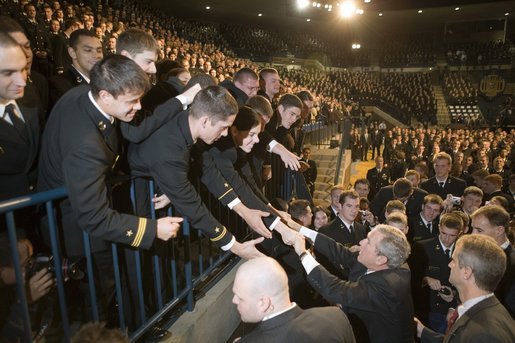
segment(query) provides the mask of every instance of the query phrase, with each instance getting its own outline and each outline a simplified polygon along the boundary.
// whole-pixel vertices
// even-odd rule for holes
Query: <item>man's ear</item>
[[[132,59],[132,57],[128,51],[124,50],[123,49],[120,53],[120,55],[127,57],[131,59]]]
[[[505,232],[505,228],[502,226],[497,226],[495,229],[496,234],[500,236],[504,234]]]
[[[109,104],[114,98],[108,91],[104,90],[100,90],[98,96],[100,100],[104,103]]]
[[[68,47],[67,50],[69,55],[72,59],[73,60],[77,59],[77,56],[75,51],[72,47]]]
[[[271,300],[270,297],[266,296],[264,296],[259,299],[259,304],[258,304],[260,312],[265,315],[267,313],[271,312],[272,309],[273,311],[273,305]]]
[[[200,125],[201,124],[202,129],[204,129],[210,124],[210,120],[209,116],[205,115],[206,116],[202,116],[199,120]]]
[[[387,257],[382,255],[378,255],[376,258],[376,265],[381,266],[386,265],[388,261],[388,259]]]

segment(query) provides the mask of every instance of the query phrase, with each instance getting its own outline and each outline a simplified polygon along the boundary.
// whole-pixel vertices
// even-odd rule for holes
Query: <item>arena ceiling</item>
[[[310,5],[302,11],[297,8],[297,0],[199,0],[177,1],[149,0],[153,6],[177,17],[205,21],[251,23],[256,24],[299,25],[332,24],[342,20],[335,10],[329,12],[324,9],[325,5],[332,5],[336,9],[336,4],[345,0],[315,0],[322,5],[318,8],[313,8],[311,4],[314,0],[308,0]],[[385,25],[392,28],[401,25],[407,27],[414,25],[415,27],[440,26],[450,21],[467,21],[480,19],[511,18],[515,19],[515,1],[486,0],[371,0],[367,3],[363,0],[354,0],[355,4],[364,10],[363,15],[356,15],[347,22],[362,23],[367,26],[379,25],[384,30]],[[423,9],[423,13],[417,12]]]

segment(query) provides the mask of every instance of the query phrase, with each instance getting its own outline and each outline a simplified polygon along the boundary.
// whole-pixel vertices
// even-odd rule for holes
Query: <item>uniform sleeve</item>
[[[376,216],[380,218],[384,217],[384,210],[386,205],[385,198],[386,194],[384,194],[384,190],[380,188],[376,194],[370,205],[370,209],[372,213]]]
[[[139,143],[146,139],[154,132],[177,115],[179,113],[183,110],[183,105],[178,99],[173,98],[158,106],[156,108],[151,115],[145,116],[144,111],[141,111],[137,114],[143,118],[136,119],[129,123],[121,122],[120,126],[123,137],[127,140],[134,143]]]
[[[206,150],[197,145],[192,149],[192,157],[194,154],[195,165],[203,169],[202,170],[201,181],[216,198],[225,206],[226,206],[238,197],[238,196],[230,183],[223,177],[213,159],[209,153],[205,153]]]
[[[200,229],[209,239],[221,247],[228,244],[232,240],[233,236],[225,227],[216,220],[204,204],[202,200],[188,178],[189,160],[182,160],[179,156],[175,159],[153,163],[150,171],[152,176],[161,189],[170,199],[172,203],[181,215],[189,219],[193,227]],[[226,195],[222,194],[222,200]]]
[[[107,173],[111,167],[101,148],[86,143],[81,146],[79,150],[69,153],[63,160],[62,168],[65,182],[69,192],[69,198],[80,228],[86,231],[91,235],[106,240],[126,244],[136,248],[150,248],[156,236],[157,228],[157,221],[119,213],[109,207],[107,192],[105,181]]]
[[[248,184],[243,180],[235,169],[229,157],[226,155],[230,153],[229,149],[223,152],[214,147],[203,153],[205,154],[209,154],[213,160],[216,166],[222,175],[232,187],[244,204],[250,208],[268,212],[266,204],[261,201],[261,199],[256,196]],[[271,215],[263,219],[268,228],[272,224],[276,217],[276,216]]]

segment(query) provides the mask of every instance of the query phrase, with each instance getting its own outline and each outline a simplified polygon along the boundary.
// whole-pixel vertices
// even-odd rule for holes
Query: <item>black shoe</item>
[[[145,342],[151,343],[154,342],[159,342],[169,338],[171,335],[171,333],[157,325],[154,325],[145,335]]]

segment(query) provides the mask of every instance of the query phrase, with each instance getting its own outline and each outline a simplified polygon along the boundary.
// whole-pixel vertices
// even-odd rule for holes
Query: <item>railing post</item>
[[[194,308],[193,287],[192,265],[191,256],[191,236],[189,220],[185,218],[183,222],[183,228],[185,255],[185,269],[186,289],[188,290],[187,301],[187,310],[191,312]]]
[[[154,280],[156,296],[156,300],[158,309],[163,309],[163,303],[161,283],[161,276],[159,256],[157,254],[155,249],[153,249],[152,259],[154,272]],[[155,188],[153,180],[149,180],[149,193],[150,211],[151,219],[156,220],[156,212],[154,204],[152,200],[153,198]]]
[[[56,276],[59,301],[60,308],[61,314],[61,318],[63,326],[64,334],[66,341],[70,340],[69,324],[66,303],[63,277],[61,267],[62,269],[62,263],[61,256],[57,239],[57,226],[55,220],[54,209],[52,201],[47,201],[45,205],[46,207],[49,229],[49,233],[51,244],[51,248],[53,256],[54,266]]]
[[[116,297],[118,305],[118,313],[120,329],[125,332],[126,328],[124,310],[123,298],[120,273],[118,253],[117,245],[114,243],[111,244],[113,260],[114,273],[116,293]]]
[[[143,288],[142,272],[141,263],[141,256],[140,251],[136,250],[132,253],[134,253],[136,273],[138,298],[139,316],[140,321],[139,325],[142,325],[145,321],[146,317],[145,312],[145,308]]]
[[[99,321],[99,316],[97,302],[96,288],[94,280],[94,273],[93,260],[91,250],[91,246],[88,234],[83,230],[84,253],[86,257],[87,264],[88,278],[88,287],[90,295],[90,300],[92,320],[95,321]]]
[[[16,284],[17,292],[21,307],[22,312],[24,329],[25,339],[26,342],[32,342],[30,317],[29,313],[27,300],[25,290],[25,282],[20,263],[20,259],[18,251],[16,229],[15,224],[14,215],[12,211],[6,213],[6,220],[8,232],[9,241],[11,250],[12,260],[13,261],[16,279]]]

